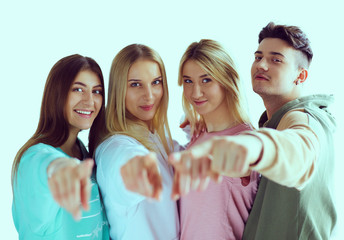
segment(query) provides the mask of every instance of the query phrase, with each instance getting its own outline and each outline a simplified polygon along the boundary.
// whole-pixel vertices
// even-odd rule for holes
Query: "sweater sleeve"
[[[105,141],[96,151],[97,175],[97,180],[101,190],[103,197],[108,200],[104,202],[109,203],[118,204],[127,207],[133,206],[134,205],[145,199],[145,197],[136,193],[127,190],[124,184],[120,171],[121,167],[132,158],[139,155],[143,156],[150,152],[141,144],[134,139],[130,137],[122,135],[116,135]]]
[[[15,183],[14,184],[14,204],[15,212],[14,217],[16,224],[21,226],[20,221],[24,224],[28,224],[31,231],[38,235],[43,235],[55,230],[57,229],[51,226],[56,226],[55,217],[60,208],[60,206],[56,203],[51,194],[48,184],[47,172],[46,171],[49,164],[54,160],[59,158],[66,157],[64,153],[59,151],[52,146],[40,143],[29,148],[23,155],[20,162]]]
[[[251,167],[252,170],[259,172],[266,177],[282,185],[289,187],[294,187],[301,190],[311,177],[314,171],[316,160],[319,154],[319,140],[316,131],[319,124],[311,116],[300,109],[299,109],[288,112],[282,119],[276,129],[261,128],[251,134],[261,139],[263,143],[263,154],[261,159],[258,163]]]

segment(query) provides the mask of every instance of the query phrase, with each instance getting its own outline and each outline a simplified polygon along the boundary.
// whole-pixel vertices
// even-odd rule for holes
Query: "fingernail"
[[[177,152],[178,153],[174,153],[173,152],[172,157],[175,162],[179,162],[180,160],[180,158],[181,154]]]
[[[181,197],[180,196],[179,194],[175,194],[172,198],[175,202],[177,200]]]

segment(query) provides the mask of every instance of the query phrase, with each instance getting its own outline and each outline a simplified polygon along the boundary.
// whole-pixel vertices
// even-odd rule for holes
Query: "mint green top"
[[[335,120],[328,110],[328,106],[333,102],[333,96],[329,95],[313,95],[297,99],[286,104],[280,109],[268,120],[265,112],[260,119],[260,127],[264,127],[276,129],[282,118],[290,111],[294,109],[303,109],[308,116],[310,129],[318,136],[320,144],[319,154],[316,160],[315,165],[314,174],[300,191],[295,188],[283,186],[269,179],[263,175],[261,179],[256,198],[245,228],[243,240],[289,240],[306,239],[315,240],[330,239],[330,236],[336,223],[337,216],[334,203],[333,188],[334,184],[333,180],[334,170],[334,152],[333,139],[332,135],[335,129]],[[269,149],[264,149],[264,151],[269,151]]]
[[[90,211],[83,211],[81,220],[77,222],[73,219],[72,215],[63,208],[60,207],[54,200],[49,189],[47,175],[46,171],[49,164],[55,159],[69,156],[63,152],[60,148],[56,148],[46,144],[40,143],[29,148],[23,155],[18,168],[17,177],[14,183],[14,199],[12,207],[12,212],[14,223],[19,235],[19,240],[58,240],[66,239],[70,240],[75,239],[81,240],[96,239],[109,239],[109,234],[108,223],[100,195],[94,170],[91,179],[92,183],[91,196],[89,201],[90,207]],[[83,144],[79,141],[84,158],[86,158],[88,154]]]

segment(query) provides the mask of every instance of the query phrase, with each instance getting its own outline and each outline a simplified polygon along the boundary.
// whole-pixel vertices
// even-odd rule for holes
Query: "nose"
[[[202,87],[198,84],[194,84],[192,90],[192,96],[195,100],[196,99],[200,98],[203,94]]]
[[[88,92],[84,92],[83,97],[83,101],[85,105],[89,106],[93,106],[94,102],[93,93],[91,92],[86,91]]]
[[[147,100],[151,100],[153,97],[153,90],[151,86],[147,86],[144,91],[144,99]]]
[[[265,58],[262,58],[261,60],[256,63],[256,68],[259,70],[267,71],[268,70],[268,66],[267,62]]]

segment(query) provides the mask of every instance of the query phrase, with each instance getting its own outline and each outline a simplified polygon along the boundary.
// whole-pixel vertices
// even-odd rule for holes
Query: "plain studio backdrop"
[[[343,134],[343,108],[338,106],[344,103],[343,92],[343,44],[344,38],[343,27],[344,19],[342,11],[344,9],[340,0],[317,3],[313,1],[188,1],[131,1],[125,2],[79,1],[57,2],[49,1],[0,1],[0,55],[1,101],[0,147],[2,156],[1,165],[1,200],[0,225],[1,239],[18,239],[11,214],[12,196],[10,178],[11,166],[16,153],[35,131],[38,121],[42,95],[46,78],[53,64],[64,56],[76,53],[94,58],[101,66],[107,88],[110,65],[113,59],[120,49],[132,43],[143,43],[157,50],[163,59],[166,67],[170,94],[170,101],[168,114],[171,130],[174,138],[183,142],[183,135],[178,126],[182,113],[181,99],[182,89],[177,86],[177,75],[180,58],[187,47],[191,42],[206,38],[217,40],[225,47],[235,62],[244,85],[252,121],[256,124],[264,108],[261,98],[252,92],[251,85],[250,70],[258,44],[258,33],[270,20],[280,24],[297,25],[309,36],[314,55],[307,80],[304,87],[307,93],[328,93],[335,94],[336,101],[332,108],[333,113],[337,119],[338,127],[336,137],[336,198],[338,213],[338,222],[333,239],[344,239],[343,208],[343,190],[339,184],[341,171],[344,166],[339,136]],[[81,139],[87,144],[87,131],[80,133]]]

